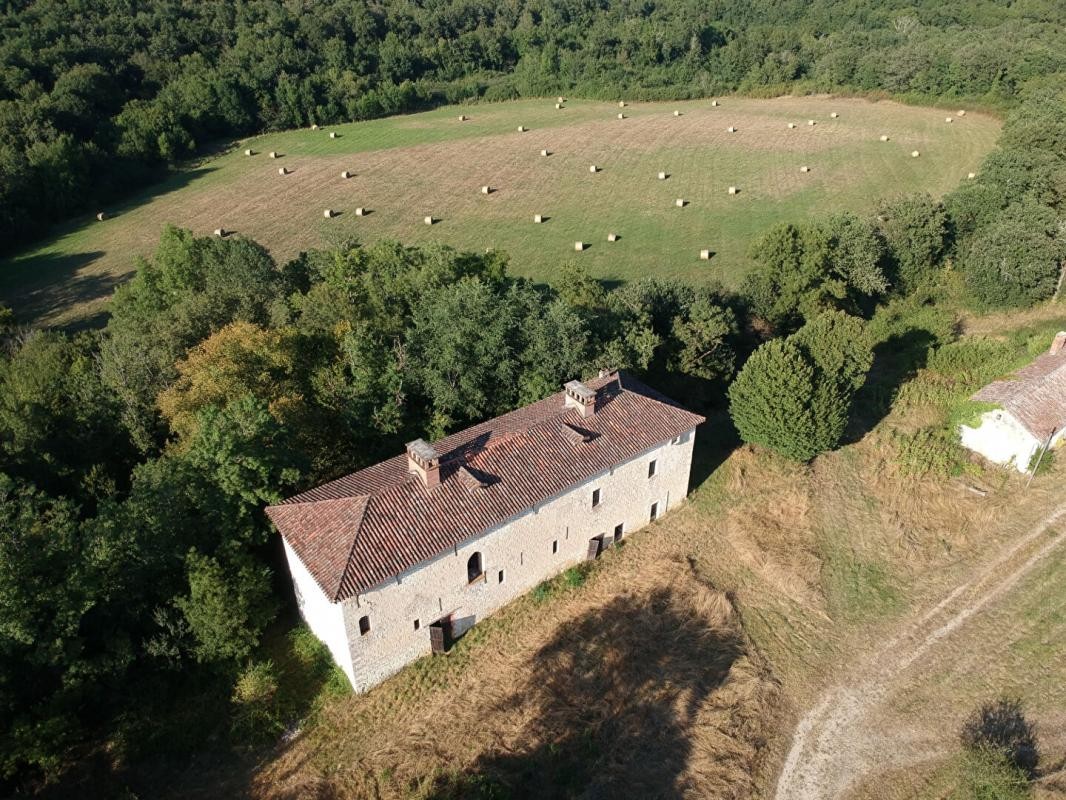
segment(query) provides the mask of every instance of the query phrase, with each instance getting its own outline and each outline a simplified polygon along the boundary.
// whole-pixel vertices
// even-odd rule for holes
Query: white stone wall
[[[994,463],[1013,466],[1021,472],[1027,472],[1032,457],[1044,443],[1027,431],[1011,414],[998,409],[982,413],[980,425],[975,428],[964,425],[960,425],[960,438],[962,445],[978,453]]]
[[[353,671],[348,637],[345,627],[344,611],[342,605],[330,601],[318,585],[299,557],[283,538],[284,550],[295,589],[297,602],[301,616],[314,634],[325,643],[337,664],[354,684],[355,678]]]
[[[680,436],[677,443],[665,442],[575,487],[425,563],[343,604],[344,623],[349,639],[352,684],[357,691],[365,691],[414,660],[431,652],[429,625],[450,613],[457,631],[464,630],[539,583],[586,559],[590,538],[602,533],[613,538],[617,524],[623,525],[623,538],[649,523],[651,504],[656,503],[659,517],[687,495],[695,430]],[[467,583],[467,562],[474,552],[481,552],[484,579],[471,584]],[[359,618],[369,618],[370,631],[360,635]],[[600,488],[601,504],[591,507],[592,491]],[[648,465],[656,460],[656,476],[648,478]]]

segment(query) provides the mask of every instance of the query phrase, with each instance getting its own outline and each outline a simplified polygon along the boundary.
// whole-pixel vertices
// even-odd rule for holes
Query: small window
[[[652,460],[649,462],[648,473],[648,477],[650,478],[656,475],[657,464],[656,460]]]
[[[650,520],[653,521],[657,519],[658,507],[658,503],[653,503],[650,508]]]
[[[505,576],[504,570],[499,570],[498,575],[498,583],[502,584],[504,582]]]
[[[616,525],[614,529],[614,539],[616,542],[622,540],[624,533],[624,524],[620,524]]]
[[[552,545],[552,553],[557,555],[558,551],[558,542],[557,540],[553,540]]]
[[[359,620],[359,631],[361,636],[364,636],[370,632],[370,621],[368,616],[362,616]]]
[[[476,552],[468,558],[467,570],[468,582],[472,583],[480,579],[483,575],[482,557],[480,552]]]
[[[601,492],[599,488],[593,490],[592,495],[592,507],[596,507],[600,504],[601,500]]]
[[[415,619],[413,623],[414,630],[417,631],[420,629],[420,621],[419,619]]]

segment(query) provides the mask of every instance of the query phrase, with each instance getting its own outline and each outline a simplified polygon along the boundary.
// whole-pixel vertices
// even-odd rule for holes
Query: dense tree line
[[[1029,80],[1066,68],[1066,36],[1061,27],[1061,7],[1052,0],[1010,4],[981,0],[949,5],[928,0],[883,3],[870,0],[757,0],[678,0],[598,2],[591,0],[443,0],[431,3],[324,0],[308,6],[275,0],[131,3],[126,0],[79,3],[68,0],[6,0],[0,8],[0,249],[40,235],[49,224],[160,177],[161,170],[217,141],[258,131],[380,116],[443,102],[569,93],[592,97],[690,97],[729,92],[767,92],[793,87],[816,91],[847,89],[935,97],[968,97],[996,107],[1012,103]]]

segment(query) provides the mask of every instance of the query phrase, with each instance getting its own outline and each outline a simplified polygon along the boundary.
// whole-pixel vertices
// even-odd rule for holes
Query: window
[[[652,521],[656,520],[657,516],[658,508],[658,503],[653,503],[650,508],[650,520]]]
[[[593,490],[592,495],[592,507],[596,507],[600,504],[601,500],[601,492],[599,488]]]
[[[417,631],[420,629],[420,621],[419,619],[415,619],[413,623],[414,630]]]
[[[616,542],[622,540],[624,533],[624,524],[620,524],[616,525],[614,529],[614,539]]]
[[[364,636],[370,632],[370,622],[368,616],[362,616],[359,620],[359,631],[361,636]]]
[[[650,460],[648,468],[648,477],[651,478],[656,475],[657,464],[656,460]]]
[[[483,577],[482,557],[480,552],[476,552],[468,558],[467,569],[467,573],[468,583],[472,583]]]
[[[558,551],[558,542],[557,540],[553,540],[552,545],[552,553],[557,555]]]
[[[504,570],[499,570],[498,575],[498,583],[502,584],[504,582],[505,574],[504,575]]]

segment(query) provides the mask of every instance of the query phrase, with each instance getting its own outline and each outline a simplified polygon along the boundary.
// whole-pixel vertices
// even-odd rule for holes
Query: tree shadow
[[[496,748],[481,756],[470,771],[459,776],[440,776],[430,796],[435,799],[481,797],[540,798],[605,797],[674,798],[691,793],[685,777],[701,712],[709,695],[724,683],[734,662],[743,654],[742,642],[735,632],[716,628],[671,586],[661,586],[646,593],[619,595],[591,613],[567,622],[530,660],[532,668],[526,680],[488,712],[492,715],[528,717],[515,748]]]
[[[919,370],[925,366],[929,352],[939,341],[935,333],[922,328],[913,328],[894,334],[875,346],[872,365],[865,382],[855,395],[845,443],[856,442],[868,433],[889,413],[902,385],[914,377]]]
[[[102,299],[111,294],[116,286],[125,281],[133,272],[79,274],[105,254],[102,250],[68,254],[47,253],[8,263],[3,270],[1,301],[9,305],[15,313],[17,321],[25,324],[63,312],[78,304]],[[79,327],[86,327],[85,320],[79,320]],[[102,318],[98,312],[93,319]]]

